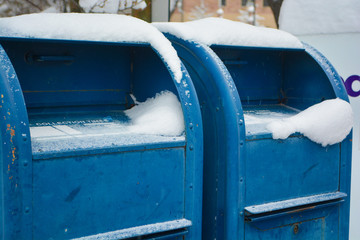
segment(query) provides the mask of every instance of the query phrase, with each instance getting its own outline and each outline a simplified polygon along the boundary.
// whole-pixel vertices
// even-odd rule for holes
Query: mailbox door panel
[[[339,214],[339,209],[337,205],[333,207],[330,207],[319,209],[315,211],[308,211],[286,215],[286,216],[271,218],[265,221],[251,222],[247,222],[245,228],[245,239],[248,240],[273,239],[282,240],[304,240],[321,239],[332,240],[339,239],[339,226],[338,222]]]
[[[85,236],[155,223],[184,218],[184,148],[162,149],[123,153],[42,160],[35,160],[34,165],[34,187],[33,191],[34,211],[34,239],[64,239]]]
[[[330,146],[325,148],[320,145],[313,142],[302,136],[298,136],[279,141],[271,139],[266,139],[247,141],[246,148],[246,201],[247,205],[262,204],[268,202],[285,200],[285,199],[301,197],[317,194],[337,191],[339,182],[340,144]]]

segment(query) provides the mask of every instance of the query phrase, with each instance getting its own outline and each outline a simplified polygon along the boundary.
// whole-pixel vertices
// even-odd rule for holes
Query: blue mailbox
[[[339,143],[323,147],[298,132],[283,140],[274,140],[264,121],[255,121],[274,118],[287,118],[295,115],[300,111],[328,99],[338,98],[349,101],[340,77],[325,57],[313,48],[280,31],[267,29],[261,30],[257,28],[224,20],[211,18],[187,23],[163,23],[155,25],[170,39],[191,76],[201,105],[204,133],[204,178],[203,201],[203,239],[249,240],[264,239],[348,239],[351,154],[351,135]]]
[[[27,34],[21,35],[11,22],[19,20],[21,26],[32,20],[31,25],[40,26],[42,22],[54,23],[55,35],[59,32],[70,34],[65,29],[68,17],[84,27],[90,22],[90,30],[94,30],[90,20],[94,17],[104,21],[95,23],[95,32],[99,35],[108,28],[107,16],[56,15],[30,15],[10,19],[0,38],[0,57],[1,61],[0,78],[1,99],[0,112],[1,145],[0,152],[0,185],[2,190],[0,211],[1,239],[7,240],[36,239],[199,239],[201,235],[202,157],[202,128],[200,108],[192,82],[184,67],[179,63],[180,72],[176,73],[166,59],[151,42],[127,39],[130,33],[139,34],[138,27],[126,20],[137,21],[143,31],[164,37],[148,23],[122,16],[111,16],[112,24],[117,18],[125,29],[118,34],[120,40],[101,40],[71,37],[62,39]],[[151,97],[172,95],[172,101],[180,101],[180,114],[184,121],[184,132],[179,134],[149,133],[131,130],[132,124],[127,114],[127,110]],[[109,33],[113,34],[116,30],[110,28]],[[140,113],[148,109],[141,108]]]

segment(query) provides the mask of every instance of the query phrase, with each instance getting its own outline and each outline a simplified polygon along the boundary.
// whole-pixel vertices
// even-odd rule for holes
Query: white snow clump
[[[130,16],[111,14],[90,14],[68,13],[38,13],[5,18],[0,18],[0,37],[11,37],[30,38],[53,39],[93,41],[115,42],[148,43],[157,51],[167,64],[170,69],[173,73],[176,81],[180,83],[182,77],[181,62],[175,50],[167,39],[153,26],[142,20]]]
[[[236,21],[233,21],[221,18],[205,18],[203,19],[181,23],[172,22],[170,23],[154,23],[152,24],[162,32],[171,34],[185,40],[193,40],[209,46],[212,45],[226,45],[241,46],[262,47],[285,48],[303,48],[302,43],[294,36],[286,32],[274,29],[262,27],[258,27]]]
[[[184,119],[182,110],[181,105],[176,95],[169,91],[164,91],[157,94],[154,98],[150,98],[143,102],[138,104],[132,108],[124,112],[131,120],[132,125],[129,126],[129,131],[135,133],[150,134],[165,135],[169,135],[176,136],[181,135],[184,131]]]
[[[267,125],[267,129],[271,132],[274,139],[285,139],[295,132],[299,132],[313,141],[320,144],[324,147],[328,145],[332,145],[343,141],[350,132],[353,126],[353,112],[349,103],[338,98],[337,99],[327,100],[312,106],[294,116],[272,122]]]

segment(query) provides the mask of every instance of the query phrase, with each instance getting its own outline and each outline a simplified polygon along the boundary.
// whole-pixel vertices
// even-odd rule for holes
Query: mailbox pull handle
[[[39,55],[27,54],[25,58],[28,63],[36,62],[40,63],[45,62],[49,62],[66,63],[70,63],[74,61],[75,57],[70,55]]]
[[[335,193],[330,193],[315,195],[307,197],[298,198],[281,201],[245,207],[245,219],[252,222],[266,220],[272,218],[295,213],[315,209],[341,204],[347,196],[347,194],[340,192],[333,192]]]
[[[320,204],[318,204],[307,206],[301,207],[297,209],[287,210],[289,211],[283,211],[266,215],[262,215],[258,216],[254,215],[255,216],[247,216],[245,217],[245,221],[249,222],[253,222],[269,220],[270,219],[288,215],[295,213],[311,210],[316,209],[323,208],[331,206],[337,205],[344,202],[344,199],[340,199],[329,202]]]

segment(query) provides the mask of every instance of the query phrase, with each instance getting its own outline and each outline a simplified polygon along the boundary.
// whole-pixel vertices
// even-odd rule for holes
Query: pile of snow
[[[220,18],[206,18],[204,19],[182,23],[153,23],[154,26],[158,28],[162,32],[169,33],[185,40],[193,40],[208,45],[231,45],[240,46],[263,47],[286,48],[303,48],[302,43],[294,36],[286,32],[274,29],[253,26],[248,24],[243,23]]]
[[[279,19],[279,25],[280,29],[290,32],[295,35],[318,34],[345,33],[360,32],[360,16],[359,12],[360,8],[360,0],[321,0],[284,0],[282,4]]]
[[[184,120],[181,105],[176,96],[171,92],[167,91],[163,91],[155,96],[155,98],[148,98],[144,103],[139,103],[134,107],[130,109],[125,111],[125,113],[131,120],[132,125],[128,127],[130,131],[136,133],[148,134],[169,135],[177,136],[182,134],[185,128],[184,125]]]
[[[349,103],[343,100],[337,98],[337,99],[328,100],[312,106],[294,116],[284,119],[274,121],[267,125],[267,129],[271,131],[274,139],[285,139],[295,132],[299,132],[313,141],[320,144],[324,147],[330,145],[338,143],[345,139],[350,132],[353,126],[353,112]]]
[[[47,13],[42,13],[38,14],[32,14],[6,18],[0,18],[0,36],[5,37],[37,38],[48,39],[82,40],[89,41],[121,42],[140,43],[149,43],[161,56],[174,74],[176,82],[180,83],[182,76],[181,63],[175,50],[170,43],[156,28],[142,20],[132,17],[123,15],[107,14],[89,14],[67,13],[63,14]]]

